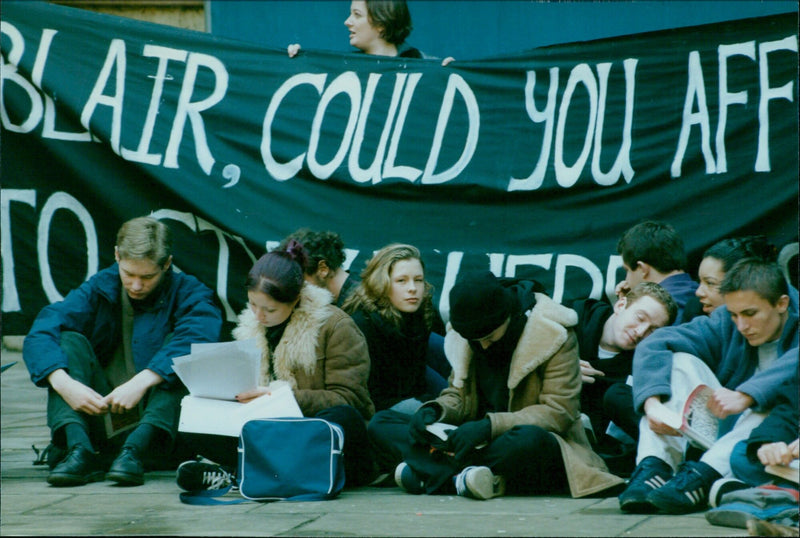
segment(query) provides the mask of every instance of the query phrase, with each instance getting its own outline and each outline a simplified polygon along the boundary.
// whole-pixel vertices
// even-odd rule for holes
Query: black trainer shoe
[[[219,465],[206,459],[202,458],[198,460],[192,460],[181,463],[177,470],[176,477],[177,485],[181,488],[187,491],[192,491],[215,490],[227,488],[232,486],[234,482],[232,475],[226,471]]]
[[[104,477],[104,473],[101,466],[99,455],[80,445],[75,445],[69,449],[68,453],[64,459],[51,470],[47,478],[47,482],[56,487],[66,487],[83,485],[91,482],[102,481]]]
[[[648,456],[637,465],[630,479],[626,488],[618,497],[621,509],[626,512],[637,513],[651,513],[656,511],[656,507],[648,501],[648,494],[664,485],[671,479],[673,474],[672,469],[666,462],[654,456]]]
[[[144,466],[133,448],[123,446],[120,453],[113,462],[106,476],[109,479],[114,481],[123,486],[136,486],[144,484]]]
[[[683,463],[674,477],[662,487],[647,494],[647,500],[663,512],[670,514],[684,514],[706,509],[708,502],[708,495],[712,484],[722,476],[710,466],[702,462],[687,461]]]

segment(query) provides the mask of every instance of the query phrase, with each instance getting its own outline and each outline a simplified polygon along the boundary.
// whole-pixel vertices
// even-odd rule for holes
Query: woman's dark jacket
[[[360,307],[350,315],[363,333],[367,341],[371,365],[368,386],[371,397],[377,411],[389,408],[400,401],[410,398],[416,398],[424,401],[436,395],[426,394],[427,387],[425,374],[427,365],[428,342],[431,331],[426,326],[422,309],[412,314],[404,314],[400,326],[396,325],[386,319],[377,311],[369,312]]]

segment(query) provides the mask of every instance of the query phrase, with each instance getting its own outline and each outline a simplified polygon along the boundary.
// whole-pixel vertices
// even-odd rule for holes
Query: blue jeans
[[[436,333],[432,332],[429,337],[427,356],[427,362],[429,369],[433,369],[437,373],[445,380],[449,377],[451,371],[451,367],[444,352],[444,337]]]
[[[403,414],[412,415],[425,403],[415,398],[408,398],[397,403],[393,405],[390,409]]]

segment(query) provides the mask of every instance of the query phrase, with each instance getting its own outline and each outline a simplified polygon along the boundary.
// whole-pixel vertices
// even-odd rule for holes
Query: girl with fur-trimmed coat
[[[292,386],[295,398],[304,416],[315,416],[321,411],[337,405],[348,405],[354,407],[366,421],[375,413],[366,384],[369,373],[369,358],[364,337],[349,316],[331,304],[332,296],[327,290],[305,283],[300,291],[299,302],[282,328],[283,332],[277,344],[271,346],[268,340],[272,328],[265,328],[250,306],[239,315],[237,327],[232,331],[236,341],[255,337],[262,354],[260,385],[265,386],[272,380],[285,380]]]
[[[342,426],[345,438],[344,462],[347,487],[368,484],[375,472],[366,432],[366,422],[375,412],[367,387],[370,365],[367,345],[363,335],[350,317],[332,304],[332,295],[327,290],[305,283],[302,269],[305,252],[299,243],[291,240],[285,251],[273,251],[261,257],[249,272],[247,280],[248,306],[240,315],[232,336],[237,340],[255,338],[262,351],[259,387],[236,395],[238,402],[246,403],[268,392],[269,381],[282,380],[290,384],[297,402],[304,416],[322,418]],[[193,440],[202,447],[200,453],[226,467],[236,466],[236,443],[225,443],[231,439],[209,439],[217,436],[203,435]],[[187,462],[178,469],[178,484],[185,489],[191,489],[192,476],[210,475],[220,470],[208,468],[208,462]]]

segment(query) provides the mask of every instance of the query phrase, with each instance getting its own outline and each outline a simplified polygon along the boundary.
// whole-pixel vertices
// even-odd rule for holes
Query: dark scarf
[[[512,314],[509,326],[504,336],[485,350],[481,346],[478,342],[470,341],[476,366],[475,371],[479,401],[478,417],[488,412],[501,411],[508,411],[509,395],[508,380],[512,358],[528,319],[524,312],[520,311],[518,303]]]
[[[283,322],[281,324],[265,328],[265,336],[269,347],[268,360],[268,369],[270,380],[276,380],[277,378],[273,366],[273,356],[274,351],[278,345],[291,318],[291,313],[290,316]]]
[[[278,325],[270,327],[266,327],[265,333],[266,337],[270,350],[274,352],[282,337],[286,328],[291,320],[291,313],[285,321]]]

